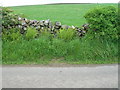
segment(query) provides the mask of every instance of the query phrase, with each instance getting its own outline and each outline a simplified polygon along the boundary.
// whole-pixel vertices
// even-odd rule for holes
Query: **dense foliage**
[[[3,32],[7,32],[3,30],[5,30],[13,28],[17,27],[15,26],[19,24],[18,17],[18,15],[16,14],[11,13],[13,12],[11,9],[7,8],[2,8],[2,24]]]
[[[19,34],[20,31],[18,27],[17,29],[17,25],[21,23],[18,21],[18,16],[20,15],[14,14],[13,15],[13,11],[11,9],[3,7],[2,10],[2,40],[12,40],[10,41],[16,40],[20,38],[20,32]]]
[[[72,40],[73,39],[75,35],[75,31],[70,29],[66,30],[60,30],[60,32],[58,34],[58,38],[65,40]]]
[[[109,6],[105,7],[98,7],[94,9],[89,11],[89,12],[84,15],[86,16],[84,16],[87,21],[90,25],[90,30],[93,35],[97,37],[99,37],[103,39],[109,39],[107,38],[112,39],[118,39],[118,13],[116,8],[112,6]]]

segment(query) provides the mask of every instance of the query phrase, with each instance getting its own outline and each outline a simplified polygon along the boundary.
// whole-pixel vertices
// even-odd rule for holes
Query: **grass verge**
[[[72,40],[68,41],[63,41],[65,40],[55,38],[51,39],[50,39],[47,37],[41,37],[37,39],[28,40],[30,41],[24,40],[13,41],[11,42],[9,41],[3,42],[3,46],[2,57],[3,64],[47,64],[56,62],[60,63],[79,64],[106,64],[117,63],[118,61],[118,50],[117,43],[108,41],[107,40],[105,41],[94,39],[85,38],[81,39],[76,38]]]

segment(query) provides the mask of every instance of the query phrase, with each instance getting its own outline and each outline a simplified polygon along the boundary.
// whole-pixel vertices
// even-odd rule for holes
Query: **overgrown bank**
[[[55,61],[63,63],[80,64],[100,64],[113,63],[117,63],[118,61],[118,37],[119,33],[117,31],[117,21],[116,23],[117,17],[117,13],[114,7],[106,7],[104,8],[98,8],[94,10],[92,10],[92,13],[88,12],[85,16],[86,19],[90,25],[90,26],[87,33],[82,37],[80,37],[76,36],[76,34],[75,30],[70,29],[66,30],[62,30],[62,29],[58,32],[56,32],[58,36],[53,37],[48,31],[44,30],[43,32],[39,33],[39,36],[36,37],[38,34],[35,29],[29,28],[27,30],[25,34],[21,34],[19,33],[19,29],[14,28],[10,29],[10,32],[7,28],[7,33],[2,33],[3,37],[3,51],[2,56],[3,60],[3,64],[47,64]],[[108,18],[113,18],[111,19]]]
[[[118,50],[117,45],[118,44],[107,41],[102,41],[95,39],[90,40],[85,38],[81,40],[82,39],[74,39],[70,41],[65,42],[64,40],[56,39],[55,38],[51,40],[47,37],[39,37],[41,38],[30,40],[29,42],[25,40],[21,40],[14,42],[3,42],[3,64],[47,64],[53,60],[54,59],[61,59],[58,61],[68,63],[85,64],[90,64],[94,63],[96,64],[113,63],[117,63],[118,57]]]

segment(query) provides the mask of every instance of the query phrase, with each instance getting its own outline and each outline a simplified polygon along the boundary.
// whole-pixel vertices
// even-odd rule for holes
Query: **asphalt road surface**
[[[2,71],[2,87],[5,88],[118,88],[118,65],[114,64],[115,65],[102,65],[98,66],[94,65],[86,66],[87,65],[79,66],[70,66],[64,67],[66,66],[60,67],[49,67],[39,66],[3,66]]]

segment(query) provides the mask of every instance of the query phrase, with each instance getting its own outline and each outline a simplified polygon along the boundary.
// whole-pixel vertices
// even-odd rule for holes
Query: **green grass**
[[[84,16],[85,13],[91,9],[96,7],[98,6],[102,7],[103,6],[112,5],[116,7],[117,7],[117,4],[58,4],[54,5],[37,5],[27,6],[23,6],[11,7],[15,12],[16,13],[20,14],[20,13],[25,15],[26,17],[30,19],[43,20],[49,19],[54,22],[55,21],[59,21],[63,23],[61,24],[71,25],[80,26],[86,22],[83,16]]]
[[[47,64],[57,62],[61,63],[78,64],[104,64],[117,63],[118,61],[118,49],[117,44],[112,42],[106,41],[103,42],[99,40],[95,39],[93,40],[85,38],[81,39],[76,38],[72,40],[68,41],[63,41],[65,40],[55,38],[51,39],[50,39],[46,37],[41,37],[37,39],[33,39],[29,41],[25,40],[11,41],[13,42],[7,41],[8,42],[3,42],[3,50],[2,54],[3,64]]]
[[[78,64],[106,64],[117,63],[118,61],[118,45],[116,42],[112,42],[108,40],[90,39],[89,36],[84,37],[83,39],[75,38],[71,40],[65,41],[61,38],[62,39],[54,38],[48,38],[46,34],[46,37],[45,35],[36,39],[27,40],[23,39],[19,39],[14,41],[3,41],[2,50],[2,63],[5,64],[40,64],[59,63]],[[115,5],[113,6],[117,7],[117,4],[65,4],[67,5],[64,4],[60,5],[39,5],[27,6],[11,7],[14,11],[15,9],[15,13],[22,13],[30,19],[42,20],[43,19],[50,19],[53,21],[61,21],[62,23],[63,24],[79,26],[85,23],[86,22],[84,18],[83,17],[86,12],[90,9],[94,8],[98,6]]]
[[[2,41],[0,36],[0,66],[2,63]]]

